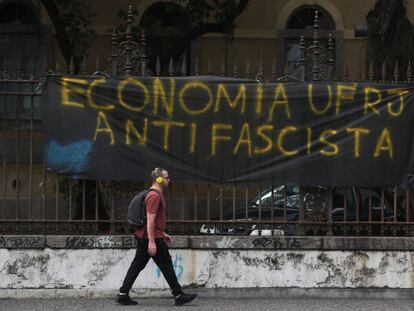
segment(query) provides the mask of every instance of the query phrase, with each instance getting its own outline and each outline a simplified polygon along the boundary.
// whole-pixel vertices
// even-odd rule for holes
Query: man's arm
[[[154,256],[156,252],[155,235],[155,219],[159,208],[161,197],[160,199],[160,195],[153,193],[155,192],[150,192],[152,193],[147,194],[145,201],[147,213],[147,232],[149,241],[148,246],[148,252],[150,256]]]
[[[156,214],[151,213],[147,213],[147,230],[149,242],[148,245],[148,252],[150,256],[154,256],[156,253],[155,233],[155,220]]]

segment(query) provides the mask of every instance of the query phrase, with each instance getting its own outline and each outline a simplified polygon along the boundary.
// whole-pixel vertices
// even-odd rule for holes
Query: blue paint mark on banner
[[[48,144],[46,149],[47,155],[47,161],[48,167],[53,170],[68,171],[73,171],[77,173],[81,172],[88,160],[88,158],[92,148],[93,142],[85,140],[63,146],[53,140]]]

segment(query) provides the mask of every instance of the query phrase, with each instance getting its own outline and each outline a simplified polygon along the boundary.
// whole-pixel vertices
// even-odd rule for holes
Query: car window
[[[285,196],[286,198],[286,208],[298,208],[299,204],[299,187],[294,185],[288,185],[284,186],[278,186],[270,187],[266,189],[262,192],[260,196],[256,196],[252,201],[251,207],[259,207],[260,204],[262,208],[271,208],[271,207],[283,209],[285,205]]]

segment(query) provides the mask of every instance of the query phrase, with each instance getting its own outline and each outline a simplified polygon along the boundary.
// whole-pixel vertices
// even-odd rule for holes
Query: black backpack
[[[127,215],[127,219],[130,231],[134,231],[142,228],[147,224],[147,218],[145,202],[145,198],[147,193],[154,190],[148,189],[140,192],[132,199],[129,205]]]

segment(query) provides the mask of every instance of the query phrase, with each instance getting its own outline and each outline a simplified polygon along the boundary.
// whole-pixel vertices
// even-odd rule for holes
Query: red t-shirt
[[[155,238],[164,238],[164,233],[166,226],[166,220],[165,207],[163,203],[163,198],[162,200],[161,195],[158,191],[152,190],[145,196],[145,201],[147,213],[156,214],[155,221]],[[140,238],[148,239],[147,225],[142,228],[135,231],[135,235]]]

